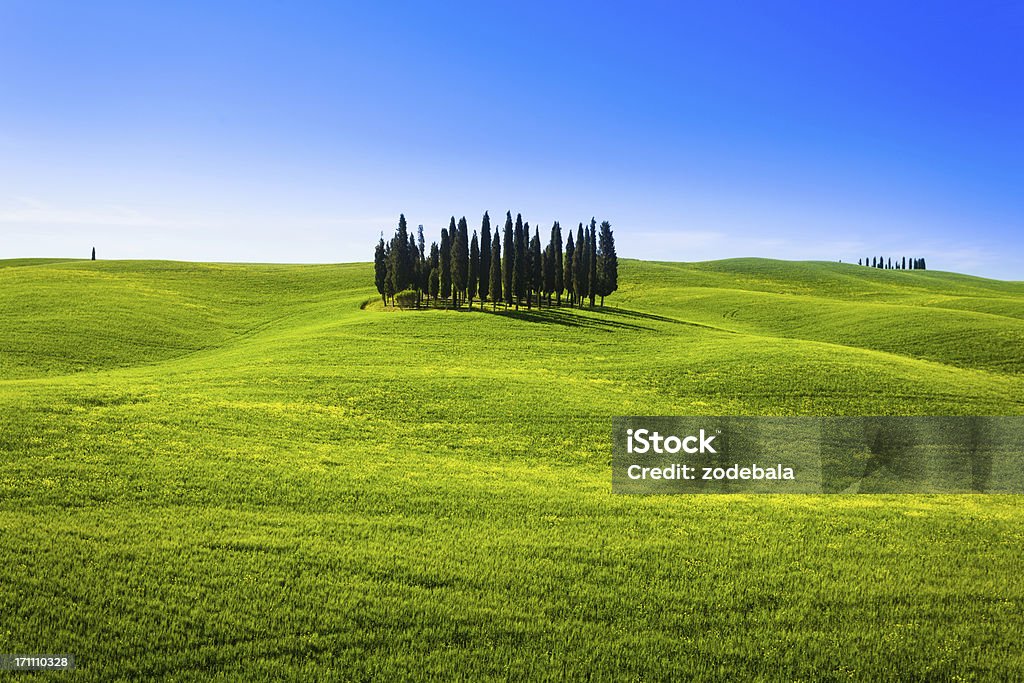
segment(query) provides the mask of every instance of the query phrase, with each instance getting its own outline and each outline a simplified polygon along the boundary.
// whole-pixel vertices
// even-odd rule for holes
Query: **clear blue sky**
[[[748,256],[855,261],[864,255],[924,255],[931,267],[1024,280],[1024,5],[1018,2],[880,3],[541,3],[63,2],[0,0],[0,257],[85,256],[94,244],[102,258],[315,262],[370,260],[377,234],[392,231],[400,211],[435,237],[454,212],[477,227],[484,209],[502,217],[508,208],[547,230],[554,218],[571,225],[593,216],[612,221],[622,256],[684,260]]]

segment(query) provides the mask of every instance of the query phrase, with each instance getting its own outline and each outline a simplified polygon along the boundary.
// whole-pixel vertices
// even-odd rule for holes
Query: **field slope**
[[[378,304],[370,264],[310,266],[35,260],[0,261],[0,652],[76,654],[75,679],[469,679],[544,678],[866,680],[1008,680],[1024,678],[1024,576],[1024,510],[1016,496],[813,496],[623,497],[610,494],[610,419],[617,414],[1024,414],[1024,285],[939,272],[883,271],[841,264],[743,259],[691,264],[622,261],[619,290],[601,310],[395,312]]]

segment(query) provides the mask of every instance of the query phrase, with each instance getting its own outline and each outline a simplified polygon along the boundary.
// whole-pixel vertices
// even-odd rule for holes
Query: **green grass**
[[[75,653],[81,681],[164,676],[178,680],[493,678],[884,680],[1006,680],[1024,678],[1023,511],[1016,496],[614,496],[610,484],[610,417],[631,414],[1024,414],[1024,285],[936,272],[881,271],[838,264],[742,259],[699,264],[622,262],[621,288],[602,311],[383,311],[376,301],[370,264],[303,266],[37,260],[0,263],[0,652]]]

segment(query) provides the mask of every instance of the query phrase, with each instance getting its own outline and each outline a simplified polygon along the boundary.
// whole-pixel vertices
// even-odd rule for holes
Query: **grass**
[[[699,264],[623,261],[620,290],[602,311],[384,311],[377,305],[370,264],[303,266],[84,261],[0,261],[0,652],[74,652],[79,680],[164,677],[180,680],[512,678],[847,680],[1009,680],[1024,677],[1023,511],[1016,496],[614,496],[610,489],[610,417],[631,414],[1024,414],[1024,285],[944,273],[884,271],[845,265],[742,259]]]

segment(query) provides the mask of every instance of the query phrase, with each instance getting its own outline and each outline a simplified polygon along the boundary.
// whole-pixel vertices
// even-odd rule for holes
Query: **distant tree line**
[[[894,261],[891,257],[887,259],[884,257],[872,257],[863,259],[858,259],[858,265],[883,269],[906,270],[926,270],[926,262],[924,258],[913,258],[909,259],[905,256],[901,258],[897,257]]]
[[[538,227],[531,232],[529,222],[524,223],[519,213],[513,221],[510,211],[506,213],[503,235],[496,229],[492,232],[489,214],[484,212],[479,235],[475,229],[470,239],[466,219],[452,217],[448,228],[441,231],[440,242],[433,242],[427,250],[422,225],[414,238],[410,233],[403,213],[393,237],[386,243],[382,235],[375,249],[374,266],[376,287],[384,303],[406,307],[441,304],[456,308],[465,303],[471,308],[474,300],[491,303],[493,307],[563,305],[563,294],[569,306],[595,305],[597,297],[603,307],[605,297],[617,290],[618,264],[611,224],[604,220],[599,226],[593,217],[588,225],[579,224],[574,241],[571,228],[563,246],[562,229],[558,221],[553,222],[547,244],[543,248]]]

